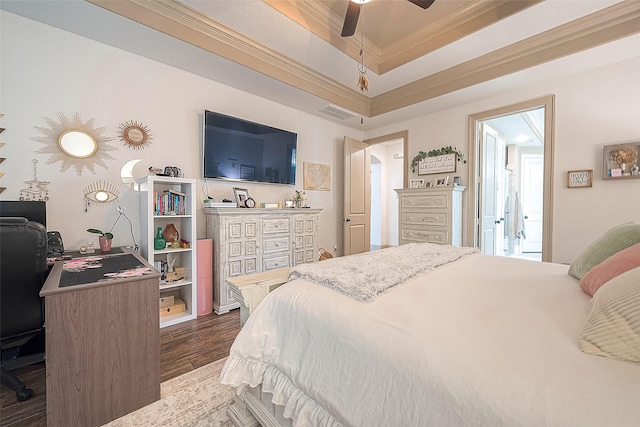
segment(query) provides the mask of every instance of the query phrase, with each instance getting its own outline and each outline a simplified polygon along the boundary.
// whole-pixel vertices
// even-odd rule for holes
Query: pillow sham
[[[591,269],[612,255],[635,244],[640,243],[640,224],[630,222],[619,225],[609,230],[602,235],[595,241],[581,252],[579,256],[572,262],[568,271],[569,275],[579,280]]]
[[[640,268],[635,268],[624,273],[613,279],[600,288],[594,298],[593,306],[581,333],[579,340],[580,351],[590,354],[634,362],[640,362]]]
[[[585,274],[580,281],[580,286],[583,291],[592,297],[597,292],[599,288],[612,279],[625,272],[640,266],[640,243],[634,245],[622,250],[606,259],[594,267]]]

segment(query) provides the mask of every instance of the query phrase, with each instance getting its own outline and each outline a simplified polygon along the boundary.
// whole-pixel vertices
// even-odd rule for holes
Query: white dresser
[[[412,242],[424,242],[462,246],[462,194],[466,187],[462,186],[442,186],[440,187],[432,187],[408,189],[395,189],[399,196],[399,243],[404,244]]]
[[[318,260],[318,217],[321,209],[257,209],[235,208],[209,208],[205,210],[207,221],[207,237],[213,240],[213,309],[216,314],[223,314],[240,306],[226,282],[227,278],[262,272],[314,261]]]

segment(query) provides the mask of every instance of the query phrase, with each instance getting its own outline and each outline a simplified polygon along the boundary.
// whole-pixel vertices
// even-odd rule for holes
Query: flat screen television
[[[296,174],[296,164],[297,134],[284,130],[205,110],[204,119],[203,146],[203,177],[236,181],[250,181],[294,185]]]
[[[30,221],[34,221],[40,223],[46,228],[46,201],[10,201],[2,200],[0,203],[0,216],[5,217],[23,217]]]

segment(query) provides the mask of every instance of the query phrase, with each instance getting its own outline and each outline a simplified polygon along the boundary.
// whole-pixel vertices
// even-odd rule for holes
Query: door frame
[[[468,124],[469,170],[469,206],[473,211],[467,225],[468,244],[478,248],[479,242],[479,191],[481,176],[480,160],[478,127],[478,122],[501,116],[517,113],[541,107],[545,107],[544,152],[543,213],[542,262],[551,262],[552,258],[553,216],[553,188],[555,117],[555,95],[548,95],[542,97],[470,115]]]

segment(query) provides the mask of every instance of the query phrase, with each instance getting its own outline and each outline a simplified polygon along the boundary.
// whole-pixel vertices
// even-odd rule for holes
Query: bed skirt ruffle
[[[256,387],[262,384],[262,390],[272,394],[272,403],[284,408],[283,415],[293,421],[293,426],[339,427],[343,425],[338,421],[309,396],[297,387],[293,383],[286,375],[276,368],[261,361],[246,359],[230,355],[227,360],[222,370],[220,379],[221,383],[234,387],[238,393],[243,386]]]

